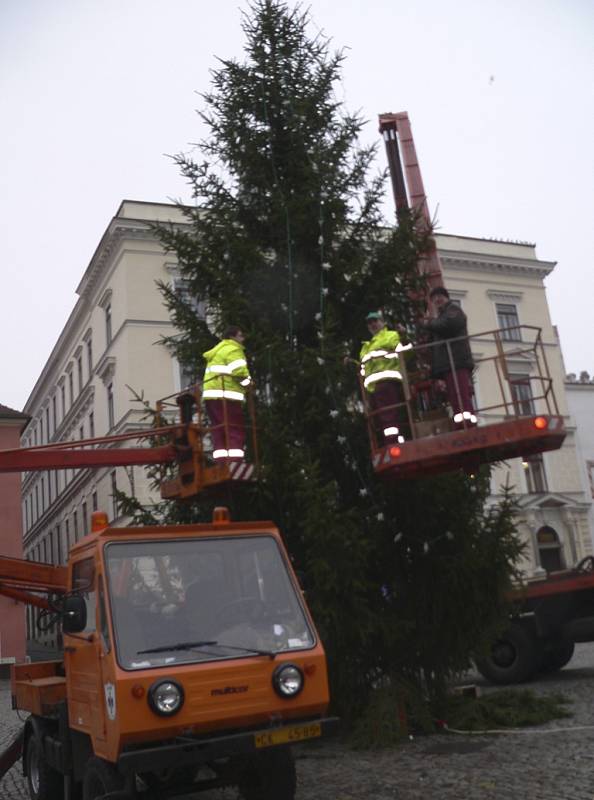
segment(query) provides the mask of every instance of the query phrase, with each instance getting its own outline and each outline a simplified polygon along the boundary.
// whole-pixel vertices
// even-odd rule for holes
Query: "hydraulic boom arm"
[[[183,460],[186,449],[171,443],[156,447],[106,448],[92,449],[92,445],[98,444],[105,445],[127,440],[166,435],[170,437],[182,426],[168,426],[163,428],[152,428],[148,430],[86,440],[82,441],[62,442],[40,447],[5,450],[0,450],[0,472],[35,471],[53,469],[84,468],[106,466],[125,466],[167,463]]]
[[[21,602],[30,604],[46,609],[50,607],[48,600],[40,594],[31,594],[37,592],[47,595],[52,594],[65,594],[68,589],[66,567],[49,565],[16,558],[0,557],[0,594]]]
[[[432,224],[411,129],[410,122],[406,111],[395,114],[382,114],[379,118],[379,129],[385,143],[397,214],[399,218],[405,211],[411,209],[420,212],[422,221],[430,230]],[[435,245],[435,243],[419,264],[419,271],[427,276],[428,291],[437,286],[443,286],[442,269]]]

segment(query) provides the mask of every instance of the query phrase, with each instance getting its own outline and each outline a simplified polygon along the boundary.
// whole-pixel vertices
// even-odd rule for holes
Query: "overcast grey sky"
[[[2,112],[0,188],[1,252],[0,339],[3,343],[0,403],[22,408],[76,300],[75,289],[106,226],[123,198],[153,201],[189,198],[184,184],[165,154],[185,150],[204,133],[195,112],[218,56],[242,58],[241,3],[231,0],[3,0],[0,4],[0,100]],[[592,222],[594,215],[592,180],[594,169],[592,77],[593,73],[594,5],[588,0],[441,0],[367,0],[363,3],[311,0],[313,24],[332,38],[335,46],[348,48],[343,83],[336,92],[350,110],[360,109],[369,121],[364,133],[365,140],[377,139],[377,113],[407,110],[410,116],[430,206],[444,233],[535,241],[538,257],[559,262],[547,283],[552,319],[559,326],[567,371],[594,370]],[[384,167],[384,153],[380,148],[378,166]]]

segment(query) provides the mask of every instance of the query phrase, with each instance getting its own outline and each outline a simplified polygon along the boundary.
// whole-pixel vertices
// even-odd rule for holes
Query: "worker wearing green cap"
[[[404,427],[407,423],[407,415],[405,406],[399,355],[403,350],[410,349],[411,345],[402,345],[398,332],[388,329],[382,311],[371,311],[366,318],[367,325],[372,338],[368,341],[363,342],[360,352],[360,371],[381,445],[404,441],[405,434]]]

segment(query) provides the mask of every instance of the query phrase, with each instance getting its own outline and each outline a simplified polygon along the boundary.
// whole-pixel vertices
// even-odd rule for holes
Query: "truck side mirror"
[[[64,633],[78,633],[85,629],[87,622],[87,611],[85,599],[79,595],[72,595],[65,598],[62,611],[62,625]]]

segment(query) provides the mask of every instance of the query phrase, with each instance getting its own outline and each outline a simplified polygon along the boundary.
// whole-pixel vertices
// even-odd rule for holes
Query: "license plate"
[[[295,726],[278,729],[257,734],[254,736],[256,748],[262,748],[277,745],[294,743],[321,736],[321,723],[310,723],[305,725]]]

